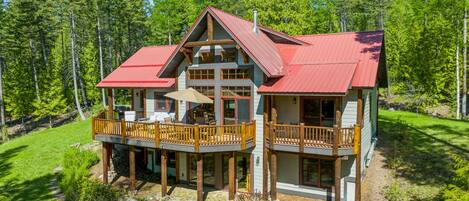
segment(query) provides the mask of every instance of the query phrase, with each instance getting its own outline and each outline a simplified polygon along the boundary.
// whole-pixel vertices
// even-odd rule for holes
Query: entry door
[[[223,99],[223,103],[222,107],[223,113],[223,124],[227,125],[245,122],[249,122],[250,120],[250,99]]]

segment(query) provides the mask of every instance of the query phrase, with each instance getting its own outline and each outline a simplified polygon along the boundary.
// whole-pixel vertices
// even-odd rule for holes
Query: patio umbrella
[[[168,97],[176,100],[185,101],[202,104],[203,103],[208,103],[213,104],[213,100],[197,91],[192,88],[187,88],[189,89],[179,90],[181,91],[170,92],[164,95],[166,97]]]

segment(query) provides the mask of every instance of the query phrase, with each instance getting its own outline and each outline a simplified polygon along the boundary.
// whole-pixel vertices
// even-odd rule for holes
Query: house
[[[103,181],[107,183],[107,173],[112,150],[118,146],[129,150],[131,189],[136,187],[135,166],[136,154],[143,154],[148,168],[161,176],[162,195],[167,194],[168,177],[176,181],[197,184],[197,198],[202,201],[204,186],[211,186],[217,189],[227,189],[230,200],[235,199],[237,192],[261,193],[276,201],[278,192],[318,198],[341,200],[360,200],[361,182],[366,164],[370,160],[377,133],[377,105],[378,87],[386,86],[383,31],[355,32],[298,36],[292,36],[258,25],[254,14],[254,21],[248,21],[209,6],[198,17],[178,45],[143,47],[96,86],[108,89],[109,108],[113,108],[113,89],[130,89],[132,96],[131,111],[136,111],[136,120],[119,119],[112,109],[93,118],[93,138],[103,142]],[[213,99],[213,104],[199,104],[165,98],[165,93],[172,91],[180,91],[191,88]],[[147,121],[160,112],[174,117],[173,121]]]

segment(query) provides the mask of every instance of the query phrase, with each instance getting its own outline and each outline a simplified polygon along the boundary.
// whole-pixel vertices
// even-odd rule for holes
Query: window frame
[[[154,101],[155,106],[154,111],[157,112],[170,112],[171,110],[172,102],[174,103],[175,100],[168,98],[163,95],[163,93],[155,92],[154,93]],[[163,110],[159,109],[158,98],[156,98],[160,96],[163,97],[165,100],[165,109]]]
[[[331,188],[335,185],[334,184],[330,185],[322,185],[321,182],[322,177],[321,172],[321,161],[328,161],[332,162],[332,166],[335,167],[335,162],[333,158],[326,157],[310,156],[300,156],[299,165],[299,181],[300,185],[312,187],[325,188]],[[309,184],[305,184],[304,179],[304,167],[303,167],[305,158],[306,159],[312,160],[317,160],[318,164],[317,169],[317,173],[318,177],[316,181],[316,184],[310,185]],[[331,176],[333,179],[333,183],[335,183],[335,178],[334,171],[332,171],[332,175]]]
[[[250,68],[223,68],[221,69],[220,70],[220,80],[250,80],[252,77],[252,73]],[[235,72],[232,75],[230,71],[247,71],[247,76],[237,77],[244,74],[243,73]],[[223,77],[226,75],[228,75],[228,77],[228,78]],[[230,78],[229,76],[233,76],[233,78]],[[227,71],[228,71],[228,73],[224,72]]]
[[[215,69],[187,69],[187,80],[214,80],[215,78]],[[199,77],[206,76],[206,78],[195,78],[195,76],[201,76]],[[199,74],[195,73],[198,72]],[[211,74],[210,72],[211,70]],[[211,75],[211,79],[210,77]]]

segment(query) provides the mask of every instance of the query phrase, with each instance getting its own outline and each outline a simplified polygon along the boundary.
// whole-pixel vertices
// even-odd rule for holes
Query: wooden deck
[[[200,152],[235,151],[241,151],[255,146],[255,122],[245,123],[234,125],[198,125],[173,123],[169,124],[163,123],[132,122],[121,120],[107,119],[103,113],[92,119],[92,131],[93,139],[107,142],[134,145],[155,148],[161,148],[178,151],[183,151],[199,153]]]
[[[304,124],[296,125],[270,123],[266,125],[267,135],[265,136],[266,146],[272,150],[305,153],[324,155],[352,155],[354,152],[355,143],[357,138],[356,134],[359,134],[359,127],[344,128],[340,128],[336,126],[332,127],[304,126]]]

